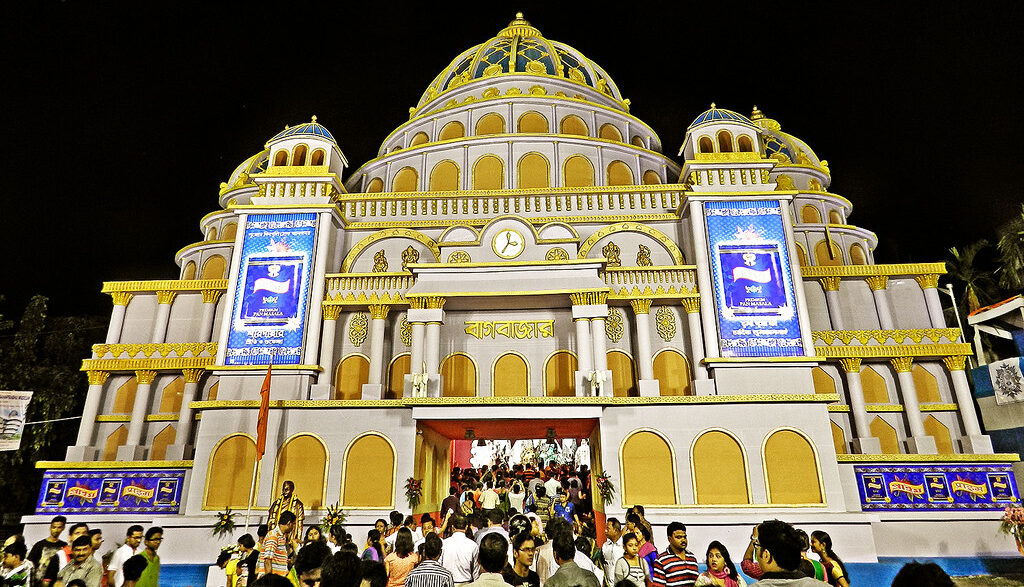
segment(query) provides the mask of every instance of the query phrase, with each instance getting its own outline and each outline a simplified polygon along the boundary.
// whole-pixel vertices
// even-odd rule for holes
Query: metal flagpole
[[[262,459],[262,455],[259,459],[255,459],[254,462],[251,481],[250,491],[248,497],[247,511],[245,521],[245,532],[248,533],[249,529],[253,497],[256,487],[256,479],[258,467]]]

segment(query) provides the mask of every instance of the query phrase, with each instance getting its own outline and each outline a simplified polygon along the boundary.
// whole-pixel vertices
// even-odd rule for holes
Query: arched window
[[[418,173],[413,167],[404,167],[397,172],[393,180],[392,192],[408,192],[417,191],[418,187]]]
[[[728,153],[733,152],[733,141],[731,133],[726,130],[721,130],[716,134],[720,153]]]
[[[567,115],[560,122],[560,133],[566,135],[570,135],[589,136],[589,130],[583,119],[575,115]]]
[[[605,123],[599,129],[599,137],[603,139],[620,142],[622,142],[622,135],[616,126],[610,123]]]
[[[837,210],[833,209],[828,211],[829,223],[832,224],[843,224],[843,220],[840,214]]]
[[[520,133],[549,133],[548,121],[543,115],[535,111],[528,111],[521,115],[517,122],[517,131]]]
[[[846,445],[845,433],[841,426],[840,426],[834,421],[830,421],[831,425],[831,429],[835,451],[837,455],[840,454],[847,454]]]
[[[492,396],[529,396],[529,369],[526,361],[519,355],[511,352],[502,355],[495,361],[492,372]]]
[[[208,241],[213,241],[217,239],[217,227],[210,227],[207,232],[206,239]]]
[[[305,508],[319,509],[323,506],[328,456],[326,447],[321,440],[311,434],[299,434],[287,440],[278,452],[276,464],[272,499],[276,499],[284,481],[292,481],[294,485],[294,494],[302,496]]]
[[[737,140],[737,146],[739,152],[753,152],[753,144],[750,136],[746,135],[740,135]]]
[[[595,185],[595,175],[593,166],[587,158],[581,155],[574,155],[566,159],[563,168],[563,185],[566,187],[586,187]]]
[[[390,509],[394,507],[396,482],[395,453],[390,442],[382,435],[371,433],[359,437],[349,446],[344,458],[343,480],[341,501],[343,507],[356,507]]]
[[[286,166],[288,163],[288,150],[282,149],[276,152],[274,160],[274,166]]]
[[[855,243],[850,247],[850,260],[852,265],[867,265],[867,257],[863,247],[859,244]]]
[[[104,445],[103,455],[101,460],[106,461],[112,461],[117,460],[117,452],[118,448],[126,443],[128,432],[126,425],[119,425],[112,433],[108,435]]]
[[[671,349],[666,349],[659,352],[654,359],[653,364],[654,377],[659,381],[660,395],[665,396],[679,396],[692,395],[690,370],[688,362],[681,352]]]
[[[550,186],[549,173],[550,169],[548,161],[544,156],[538,153],[528,153],[519,158],[517,173],[517,187],[522,188],[545,188]]]
[[[886,381],[880,374],[871,367],[865,366],[861,372],[861,381],[864,397],[866,403],[878,403],[885,404],[890,403],[890,398],[887,386]]]
[[[200,279],[206,280],[209,279],[224,279],[225,275],[226,263],[224,257],[218,255],[214,255],[206,260],[203,264]]]
[[[221,240],[234,240],[236,236],[237,232],[237,223],[231,222],[224,226],[221,235]]]
[[[545,396],[570,397],[575,395],[575,389],[574,374],[577,369],[577,357],[567,350],[560,350],[551,355],[545,363]]]
[[[473,190],[495,190],[504,188],[504,163],[502,159],[493,155],[486,155],[478,158],[473,167]]]
[[[801,209],[801,218],[803,223],[821,223],[821,216],[819,210],[814,205],[806,204]]]
[[[872,436],[879,440],[882,454],[900,454],[901,452],[898,437],[895,429],[880,416],[876,416],[872,420],[869,426]]]
[[[505,133],[505,120],[500,114],[494,113],[488,113],[477,121],[475,135],[481,135],[500,134]]]
[[[662,183],[660,177],[656,171],[652,170],[646,170],[643,175],[643,183],[646,185],[657,185]]]
[[[700,435],[694,442],[691,450],[692,468],[696,503],[700,505],[735,504],[750,504],[750,494],[747,476],[746,458],[739,441],[730,434],[720,430],[710,430]]]
[[[188,261],[185,266],[182,272],[181,280],[191,280],[195,279],[197,268],[197,264],[193,261]]]
[[[921,365],[915,364],[912,369],[912,375],[917,396],[919,403],[937,403],[941,402],[937,381],[934,375]]]
[[[631,142],[632,145],[643,148],[646,148],[646,146],[643,139],[639,136],[633,136],[630,142]]]
[[[812,378],[815,391],[816,394],[836,394],[836,389],[835,380],[823,369],[820,367],[816,367],[812,369]]]
[[[306,145],[301,144],[294,147],[292,153],[292,166],[302,166],[306,165],[307,147]]]
[[[219,381],[212,384],[208,390],[206,399],[210,401],[216,400],[218,395],[219,387]]]
[[[377,177],[370,180],[367,184],[365,191],[365,193],[378,193],[383,191],[383,182],[381,178]]]
[[[424,132],[417,132],[412,138],[409,143],[409,148],[422,144],[429,142],[429,136]]]
[[[943,424],[933,415],[928,415],[923,424],[926,434],[933,437],[937,446],[938,454],[953,454],[954,452],[949,429]]]
[[[353,354],[346,357],[337,364],[334,381],[335,389],[333,399],[349,400],[362,398],[362,385],[368,383],[369,375],[369,361],[362,355]]]
[[[802,245],[796,243],[796,251],[798,259],[798,264],[801,266],[807,266],[807,255]]]
[[[115,414],[130,414],[133,410],[134,403],[138,384],[136,377],[131,377],[116,390],[114,400],[111,412]]]
[[[315,149],[312,153],[310,160],[310,164],[316,166],[324,165],[325,159],[325,151],[322,149]]]
[[[443,384],[442,397],[476,397],[477,377],[476,367],[473,361],[468,355],[460,353],[454,353],[445,358],[441,366],[441,375]]]
[[[176,414],[180,411],[184,388],[184,381],[182,377],[178,376],[165,386],[162,391],[159,412],[165,414],[171,413]]]
[[[252,437],[240,433],[227,436],[218,443],[211,454],[208,471],[203,509],[212,510],[222,510],[228,507],[235,508],[244,508],[248,505],[252,486],[252,472],[256,457],[256,444]]]
[[[438,140],[441,141],[461,138],[465,136],[465,127],[460,121],[451,121],[444,125],[439,133]]]
[[[459,172],[459,166],[452,161],[448,160],[444,160],[436,164],[431,171],[429,182],[429,191],[453,191],[460,189]]]
[[[698,141],[698,152],[703,153],[714,153],[714,146],[713,142],[710,137],[706,136],[701,136]]]
[[[410,373],[411,354],[407,353],[403,353],[392,360],[388,373],[388,385],[384,399],[401,399],[404,394],[404,376]]]
[[[819,467],[817,454],[810,440],[802,434],[793,430],[783,429],[770,434],[762,447],[762,457],[765,469],[768,498],[769,504],[802,504],[823,503],[824,498],[820,481]]]
[[[174,425],[167,424],[160,432],[154,436],[149,456],[150,460],[164,460],[166,457],[166,448],[175,441],[176,433]]]
[[[620,451],[622,491],[621,497],[623,506],[642,504],[648,507],[655,505],[675,505],[677,500],[674,459],[670,445],[662,436],[650,431],[637,431],[624,440]]]
[[[614,349],[607,352],[607,363],[608,369],[612,371],[613,395],[619,397],[634,396],[639,396],[635,366],[631,357],[623,351]]]
[[[827,238],[818,242],[815,247],[815,256],[817,265],[822,266],[834,266],[843,264],[842,251],[835,242]]]
[[[611,186],[624,185],[634,185],[634,178],[631,168],[624,162],[616,160],[610,163],[607,168],[607,185]]]

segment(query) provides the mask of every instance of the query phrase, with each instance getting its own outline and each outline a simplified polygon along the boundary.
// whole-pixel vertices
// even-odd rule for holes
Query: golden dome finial
[[[765,118],[764,113],[754,104],[750,119],[751,121],[755,121],[760,120]]]
[[[713,101],[710,105],[710,109],[716,109],[716,105]]]
[[[538,37],[542,36],[539,30],[526,21],[522,12],[517,12],[514,20],[504,29],[498,33],[498,37]]]
[[[311,119],[312,124],[317,122],[317,116],[315,115],[313,115]]]

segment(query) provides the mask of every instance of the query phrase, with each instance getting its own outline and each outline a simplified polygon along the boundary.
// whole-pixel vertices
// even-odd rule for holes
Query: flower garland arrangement
[[[610,504],[613,500],[615,492],[615,488],[609,476],[606,472],[602,472],[599,474],[595,475],[595,483],[598,491],[604,504]]]
[[[235,513],[228,507],[226,511],[216,514],[217,521],[215,523],[212,529],[212,535],[219,538],[228,535],[232,534],[236,526],[234,519]]]
[[[406,480],[405,489],[405,494],[410,508],[414,508],[419,505],[422,494],[422,480],[411,477]]]
[[[1024,555],[1024,507],[1007,507],[1004,512],[1000,527],[1000,531],[1013,537],[1017,544],[1018,549]]]
[[[340,509],[340,502],[336,503],[336,504],[327,506],[327,512],[321,519],[320,528],[323,535],[328,535],[333,527],[343,524],[348,515]]]

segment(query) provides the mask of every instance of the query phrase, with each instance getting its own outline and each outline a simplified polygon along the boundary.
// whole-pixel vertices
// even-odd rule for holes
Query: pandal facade
[[[405,121],[384,140],[377,157],[346,175],[347,161],[333,135],[316,120],[287,128],[235,169],[219,192],[219,209],[201,218],[202,240],[177,252],[180,280],[104,283],[115,304],[106,339],[82,365],[90,384],[78,438],[63,462],[49,462],[36,515],[26,517],[29,534],[43,535],[55,511],[94,523],[113,535],[132,522],[165,527],[164,562],[208,561],[221,542],[209,536],[216,512],[245,510],[252,485],[259,393],[272,355],[274,361],[267,452],[255,474],[254,524],[289,478],[306,506],[308,524],[339,503],[356,538],[391,509],[408,510],[403,487],[411,476],[424,481],[421,511],[434,511],[446,494],[452,439],[589,438],[595,473],[607,473],[618,492],[599,514],[620,516],[630,504],[642,503],[655,525],[684,520],[695,552],[715,538],[741,553],[751,524],[774,516],[830,533],[846,560],[873,561],[878,557],[1014,553],[1013,543],[995,531],[1003,506],[1020,502],[1011,467],[1019,456],[995,453],[979,425],[964,369],[971,347],[945,322],[936,287],[943,263],[875,264],[876,235],[849,222],[852,202],[831,191],[828,163],[756,108],[749,117],[713,105],[690,124],[676,163],[651,127],[629,113],[630,103],[605,71],[568,45],[547,39],[520,16],[495,37],[462,53],[433,80]]]

